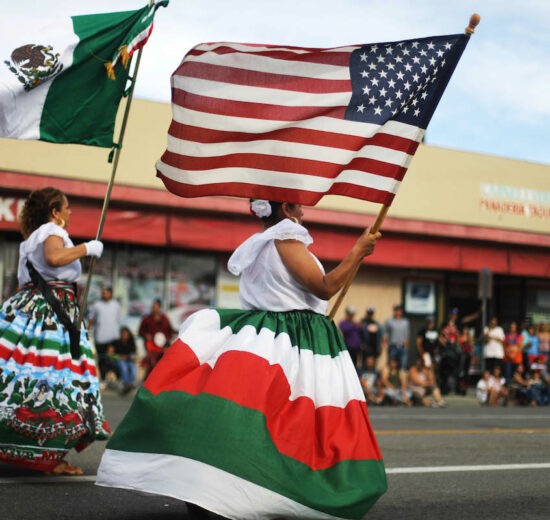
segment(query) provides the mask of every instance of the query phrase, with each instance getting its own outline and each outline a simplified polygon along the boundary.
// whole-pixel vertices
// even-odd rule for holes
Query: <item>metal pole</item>
[[[102,235],[107,211],[116,174],[121,150],[128,119],[131,104],[142,53],[142,48],[139,48],[137,55],[136,65],[134,69],[133,75],[129,78],[131,82],[118,140],[115,150],[111,175],[107,188],[96,236],[96,240],[100,240]],[[90,290],[94,267],[95,267],[95,257],[91,257],[88,275],[86,286],[81,301],[80,308],[81,310],[77,329],[79,329],[86,311],[88,295]]]

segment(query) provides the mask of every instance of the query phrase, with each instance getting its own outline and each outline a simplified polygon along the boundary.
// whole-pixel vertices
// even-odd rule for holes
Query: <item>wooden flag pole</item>
[[[330,320],[334,319],[336,313],[356,276],[363,259],[360,259],[355,265],[340,292],[337,299],[328,316]],[[379,230],[390,206],[383,205],[379,212],[375,222],[371,228],[371,233],[376,234]],[[475,13],[470,16],[469,24],[465,29],[465,34],[470,36],[474,33],[476,28],[480,21],[480,14]]]
[[[350,273],[344,285],[340,291],[338,297],[329,314],[329,319],[333,320],[335,315],[343,300],[357,273],[362,262],[361,258],[356,264]],[[389,206],[383,205],[380,210],[375,221],[370,230],[371,234],[375,234],[379,231],[389,209]]]
[[[116,174],[123,141],[128,119],[131,104],[142,53],[143,47],[140,47],[137,54],[136,65],[134,69],[133,74],[130,78],[131,82],[121,126],[119,134],[118,142],[115,148],[111,176],[107,188],[102,210],[96,235],[96,240],[100,240],[102,235],[107,211]],[[95,257],[92,256],[90,260],[87,282],[81,300],[79,321],[76,329],[79,330],[86,311],[88,297],[95,265]]]

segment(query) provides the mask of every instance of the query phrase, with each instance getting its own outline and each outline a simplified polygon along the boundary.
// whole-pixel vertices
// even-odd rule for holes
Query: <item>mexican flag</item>
[[[113,146],[113,135],[116,113],[127,84],[129,60],[132,54],[146,43],[152,31],[154,15],[158,7],[167,5],[169,0],[163,0],[138,10],[78,16],[60,16],[54,26],[41,27],[30,24],[21,28],[16,41],[0,40],[0,137],[20,139],[35,139],[58,143],[75,143],[105,147]]]

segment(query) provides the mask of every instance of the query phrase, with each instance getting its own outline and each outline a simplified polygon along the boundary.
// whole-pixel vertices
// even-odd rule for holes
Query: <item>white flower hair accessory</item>
[[[256,199],[251,201],[251,205],[250,205],[252,213],[258,217],[261,218],[269,217],[271,215],[272,211],[270,203],[266,200]]]

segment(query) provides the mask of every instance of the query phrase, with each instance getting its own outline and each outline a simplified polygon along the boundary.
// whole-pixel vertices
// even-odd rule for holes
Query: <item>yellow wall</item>
[[[389,216],[404,218],[547,233],[550,228],[550,165],[523,162],[497,157],[424,145],[419,148],[390,210]],[[107,182],[110,176],[111,167],[106,161],[109,150],[73,145],[57,145],[35,141],[21,141],[0,139],[0,170],[50,175]],[[117,175],[117,183],[160,189],[165,189],[155,175],[155,163],[165,149],[167,131],[171,118],[170,105],[136,99],[133,103]],[[525,188],[544,200],[537,203],[539,209],[548,213],[545,217],[520,215],[481,208],[481,188],[484,183],[505,187]],[[324,198],[318,206],[327,209],[365,213],[376,213],[379,206],[354,199],[333,196]],[[514,204],[527,205],[528,200],[508,200]]]

